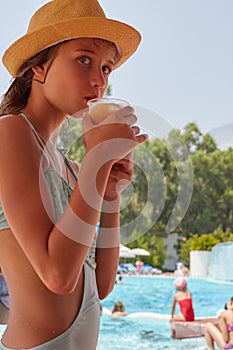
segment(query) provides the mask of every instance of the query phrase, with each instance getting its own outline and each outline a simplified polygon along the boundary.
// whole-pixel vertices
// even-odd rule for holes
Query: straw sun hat
[[[120,50],[120,59],[116,66],[117,67],[127,60],[136,50],[140,42],[141,37],[138,31],[132,27],[124,23],[114,20],[106,18],[105,14],[97,0],[53,0],[41,7],[33,16],[31,20],[26,34],[12,44],[6,51],[3,57],[3,63],[12,76],[16,77],[19,69],[23,63],[45,48],[66,40],[83,37],[90,37],[104,39],[113,42]]]

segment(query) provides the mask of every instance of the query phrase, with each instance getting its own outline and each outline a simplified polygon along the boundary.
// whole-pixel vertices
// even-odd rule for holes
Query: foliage
[[[215,234],[215,235],[220,241],[221,242],[232,242],[233,240],[233,234],[230,230],[230,228],[227,228],[226,231],[223,231],[222,227],[220,225],[216,230],[214,234]]]
[[[185,239],[185,236],[180,242],[180,247],[178,251],[180,259],[182,260],[187,267],[189,267],[190,257],[190,252],[192,249],[191,250],[192,239]]]
[[[200,236],[199,236],[196,234],[195,234],[192,239],[191,246],[190,245],[191,250],[203,250],[210,251],[216,244],[220,243],[220,240],[216,237],[214,235],[208,234],[204,234]]]
[[[204,250],[209,251],[217,244],[223,242],[231,242],[233,238],[233,233],[231,233],[229,229],[225,232],[223,231],[221,227],[218,227],[215,233],[205,234],[199,236],[198,234],[193,234],[189,239],[185,239],[180,242],[179,255],[182,260],[189,266],[190,252],[192,250]]]
[[[203,135],[195,123],[190,123],[185,127],[183,132],[173,129],[165,139],[151,138],[143,145],[139,146],[135,152],[134,161],[134,174],[132,183],[122,196],[122,206],[120,215],[121,227],[135,221],[135,225],[122,236],[133,247],[139,246],[152,252],[150,257],[145,257],[145,261],[161,269],[166,258],[165,246],[166,232],[166,227],[174,207],[177,203],[177,196],[180,189],[179,177],[181,173],[184,180],[182,184],[184,190],[190,179],[190,175],[186,170],[186,165],[185,161],[188,155],[191,161],[193,172],[193,191],[191,201],[185,216],[180,218],[179,209],[174,220],[181,223],[174,229],[183,236],[179,250],[180,257],[187,265],[189,261],[189,253],[191,249],[211,249],[216,243],[232,240],[233,202],[232,176],[233,172],[233,148],[223,151],[217,148],[215,141],[209,134]],[[59,146],[69,150],[68,156],[80,164],[86,150],[82,142],[81,121],[72,118],[70,126],[64,126],[59,139]],[[111,86],[107,92],[111,95]]]
[[[82,123],[81,119],[77,119],[72,117],[69,117],[68,126],[66,122],[64,124],[61,130],[58,140],[58,147],[60,147],[68,157],[68,158],[73,160],[80,164],[84,154],[85,150],[85,148],[82,141]]]

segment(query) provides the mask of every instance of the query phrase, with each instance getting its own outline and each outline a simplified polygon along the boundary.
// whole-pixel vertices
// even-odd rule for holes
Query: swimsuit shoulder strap
[[[78,177],[76,172],[72,166],[69,160],[64,154],[61,150],[62,149],[57,148],[58,150],[62,155],[64,159],[64,162],[66,166],[74,178],[76,182]]]
[[[44,142],[37,132],[33,125],[28,118],[22,111],[20,114],[20,116],[22,116],[24,118],[31,128],[40,146],[40,147],[43,151],[45,150],[45,146]],[[76,182],[77,180],[77,174],[73,168],[71,164],[64,154],[63,153],[59,148],[57,148],[59,152],[60,152],[64,159],[64,162],[66,166],[69,170],[75,180]]]
[[[42,150],[44,150],[44,143],[40,136],[39,135],[30,121],[26,115],[22,112],[21,111],[20,116],[22,116],[24,118],[31,128],[33,132],[34,133],[37,140]]]

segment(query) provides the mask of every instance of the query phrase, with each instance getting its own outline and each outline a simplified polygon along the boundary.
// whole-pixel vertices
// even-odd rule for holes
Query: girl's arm
[[[54,211],[53,201],[44,175],[44,171],[40,168],[42,155],[34,135],[26,122],[20,117],[11,116],[1,119],[0,132],[0,138],[4,145],[0,150],[0,188],[1,200],[5,214],[15,237],[39,277],[49,289],[58,294],[66,294],[72,292],[76,285],[85,259],[95,233],[95,228],[98,221],[101,204],[101,196],[103,197],[107,181],[111,168],[111,164],[105,164],[98,173],[95,184],[90,183],[89,179],[95,170],[95,160],[97,156],[92,152],[86,155],[79,172],[79,179],[75,187],[68,206],[58,222],[54,219]],[[99,196],[95,195],[96,187],[97,186]],[[90,199],[89,191],[93,192]]]
[[[113,289],[115,282],[119,259],[120,229],[119,215],[120,209],[120,194],[131,181],[133,173],[132,152],[124,159],[113,165],[107,184],[101,213],[100,228],[97,241],[96,260],[97,264],[96,273],[97,283],[100,299],[105,298]]]
[[[175,311],[176,304],[177,300],[176,299],[176,295],[174,295],[172,304],[171,313],[171,319],[173,319]]]
[[[226,310],[225,312],[224,310],[222,317],[220,317],[219,324],[221,330],[222,336],[224,340],[226,343],[229,342],[229,334],[227,326],[227,321],[225,315]]]
[[[88,251],[94,236],[108,179],[112,166],[118,157],[122,158],[139,143],[144,142],[145,137],[135,136],[130,125],[136,122],[136,117],[132,115],[132,109],[128,108],[125,112],[118,113],[115,117],[122,120],[121,124],[117,123],[106,125],[85,135],[87,150],[80,168],[78,181],[75,187],[68,206],[59,220],[55,225],[52,200],[44,174],[41,170],[41,153],[34,135],[26,122],[21,118],[17,116],[2,117],[0,121],[0,138],[3,145],[0,149],[0,187],[1,201],[8,221],[15,237],[34,269],[42,281],[49,289],[58,294],[67,294],[73,291],[77,283]],[[125,140],[132,140],[135,144],[130,143],[120,144],[118,148],[109,149],[109,144],[105,144],[106,140],[118,139],[121,134]],[[105,156],[109,152],[113,156],[98,169],[98,162],[100,158]],[[124,117],[128,112],[127,123]]]
[[[113,288],[115,283],[118,266],[119,258],[119,243],[120,239],[119,228],[119,216],[118,212],[114,213],[106,213],[101,215],[100,228],[97,239],[96,260],[97,265],[96,268],[96,278],[98,291],[100,299],[104,299],[111,292]]]

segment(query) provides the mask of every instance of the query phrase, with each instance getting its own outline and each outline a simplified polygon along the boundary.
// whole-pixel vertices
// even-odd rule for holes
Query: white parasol
[[[150,252],[144,249],[140,248],[135,248],[131,250],[135,255],[140,256],[149,256],[150,254]]]
[[[131,249],[125,246],[121,245],[120,246],[120,252],[119,256],[123,258],[133,258],[135,257],[135,253],[133,253]]]

